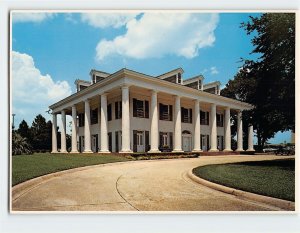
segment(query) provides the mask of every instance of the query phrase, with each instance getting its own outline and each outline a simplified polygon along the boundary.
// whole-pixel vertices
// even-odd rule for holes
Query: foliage
[[[17,131],[20,135],[21,136],[24,138],[26,138],[29,143],[30,143],[32,139],[30,129],[26,121],[25,120],[21,120],[23,121],[19,124],[19,127]]]
[[[28,154],[32,154],[31,146],[30,145],[27,141],[27,139],[23,137],[18,133],[14,131],[13,130],[12,137],[12,155]]]
[[[259,147],[262,148],[268,139],[273,137],[277,131],[295,130],[295,13],[266,13],[259,17],[250,17],[250,21],[246,23],[242,23],[242,27],[246,30],[247,34],[257,33],[252,40],[254,48],[252,52],[259,55],[258,60],[244,60],[243,66],[233,79],[228,82],[225,88],[221,91],[221,95],[247,102],[254,105],[254,110],[243,112],[244,128],[244,132],[248,132],[246,128],[248,123],[252,123],[257,134]]]

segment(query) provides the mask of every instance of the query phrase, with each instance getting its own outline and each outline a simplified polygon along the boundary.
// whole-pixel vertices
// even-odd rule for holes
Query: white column
[[[255,151],[253,145],[253,126],[251,125],[249,125],[248,130],[248,147],[247,151]]]
[[[101,135],[101,147],[99,152],[102,153],[110,153],[110,151],[108,149],[108,142],[107,117],[107,93],[105,93],[101,95],[101,131],[100,129]]]
[[[151,99],[151,136],[151,148],[149,152],[150,153],[156,153],[160,152],[158,148],[159,135],[158,134],[158,119],[157,100],[157,91],[153,90],[152,92]]]
[[[181,121],[181,109],[180,100],[180,96],[176,96],[175,99],[175,116],[174,114],[175,119],[175,123],[174,138],[174,145],[173,152],[183,152],[182,147],[182,142]]]
[[[242,111],[238,111],[237,118],[237,150],[235,151],[243,151],[243,134],[242,117]]]
[[[92,153],[91,146],[91,141],[90,124],[90,104],[88,99],[86,99],[85,102],[85,114],[84,137],[84,149],[83,153]]]
[[[59,152],[63,153],[67,153],[66,146],[66,119],[65,110],[62,110],[61,113],[62,126],[61,133],[61,151]]]
[[[224,131],[225,137],[225,146],[224,151],[227,152],[232,151],[231,146],[231,132],[230,115],[230,108],[228,107],[226,107],[225,112],[225,123],[224,121],[225,125],[224,129],[225,133]]]
[[[201,149],[200,128],[200,104],[199,100],[195,100],[194,105],[195,103],[194,110],[194,119],[195,123],[194,126],[194,147],[193,151],[195,152],[199,152],[203,151]]]
[[[210,135],[210,152],[215,152],[220,151],[217,148],[217,135],[216,118],[216,104],[213,104],[211,105],[210,118],[211,125],[210,130],[211,130]]]
[[[130,148],[130,120],[129,97],[129,87],[127,86],[122,86],[122,148],[120,152],[123,153],[132,153],[132,151]]]
[[[55,153],[59,152],[57,150],[57,117],[56,113],[52,113],[53,120],[52,121],[52,152],[50,153]]]
[[[72,107],[72,144],[72,148],[70,153],[79,153],[77,147],[77,116],[76,107],[74,104]]]

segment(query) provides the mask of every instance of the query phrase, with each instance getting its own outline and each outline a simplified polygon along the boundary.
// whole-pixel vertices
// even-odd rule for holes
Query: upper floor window
[[[209,125],[209,112],[200,111],[200,124],[203,125]]]
[[[79,127],[83,127],[84,125],[84,115],[85,114],[82,113],[78,114],[79,126]]]
[[[149,118],[149,101],[145,100],[139,100],[134,98],[133,101],[133,117],[145,118]]]
[[[116,102],[115,103],[115,119],[121,119],[122,117],[122,102],[120,101]]]
[[[162,104],[160,102],[159,107],[159,114],[160,112],[159,119],[161,120],[172,121],[172,105],[168,105]]]
[[[91,110],[91,115],[90,116],[91,120],[91,124],[97,124],[98,122],[98,108],[97,108],[93,110]]]
[[[182,106],[181,111],[181,122],[186,123],[192,123],[192,109],[183,108]]]
[[[180,84],[181,84],[182,78],[181,77],[181,73],[178,73],[177,79],[177,83]]]
[[[112,105],[110,104],[108,105],[107,106],[107,120],[110,121],[112,120]]]
[[[223,127],[224,117],[224,115],[222,114],[216,114],[217,120],[217,127]]]

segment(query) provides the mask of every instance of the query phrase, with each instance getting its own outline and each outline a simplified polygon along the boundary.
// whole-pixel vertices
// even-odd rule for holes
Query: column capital
[[[154,89],[153,88],[150,92],[152,93],[150,94],[158,94],[158,91]]]
[[[86,98],[84,101],[86,104],[86,102],[89,103],[91,99],[90,98]]]
[[[121,87],[121,89],[129,89],[130,85],[128,84],[123,84]]]
[[[226,106],[225,105],[225,110],[230,110],[230,107]]]
[[[197,104],[195,103],[200,103],[200,100],[198,99],[194,99],[194,103]]]
[[[103,92],[105,93],[102,93],[101,92],[100,97],[102,96],[106,96],[110,93],[107,92]]]

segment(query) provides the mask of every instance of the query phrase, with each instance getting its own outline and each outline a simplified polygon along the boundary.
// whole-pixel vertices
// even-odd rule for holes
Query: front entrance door
[[[137,152],[144,152],[144,143],[143,136],[143,132],[138,132],[137,135]]]
[[[190,151],[191,151],[191,147],[192,147],[191,143],[192,139],[191,141],[192,137],[189,135],[184,135],[183,138],[183,151],[187,152]]]
[[[201,146],[203,151],[207,151],[208,149],[208,135],[201,135]]]

